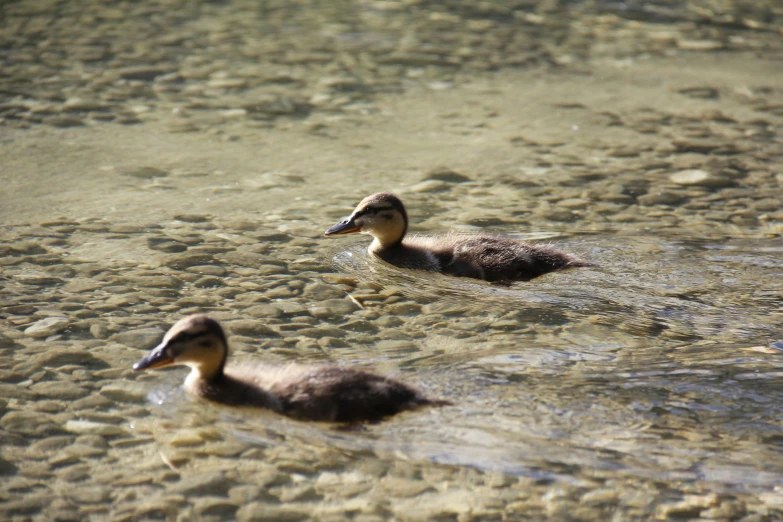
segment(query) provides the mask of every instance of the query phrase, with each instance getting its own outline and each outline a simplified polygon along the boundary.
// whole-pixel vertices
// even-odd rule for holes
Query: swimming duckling
[[[451,404],[447,401],[428,399],[419,391],[405,384],[371,372],[331,365],[313,366],[298,365],[276,366],[258,365],[226,366],[228,347],[225,334],[219,323],[206,315],[198,314],[180,319],[165,335],[161,343],[133,366],[134,372],[177,364],[187,365],[192,369],[183,386],[190,393],[213,401],[235,406],[246,406],[266,408],[285,415],[303,420],[338,422],[376,421],[399,412],[429,405],[439,406]]]
[[[407,213],[400,199],[390,193],[377,193],[362,200],[350,216],[326,230],[325,237],[355,233],[371,234],[374,238],[368,249],[370,253],[396,266],[411,269],[433,271],[456,276],[496,281],[528,280],[555,270],[593,265],[549,246],[530,244],[508,238],[483,235],[476,236],[453,234],[432,238],[424,237],[406,237],[408,225]]]

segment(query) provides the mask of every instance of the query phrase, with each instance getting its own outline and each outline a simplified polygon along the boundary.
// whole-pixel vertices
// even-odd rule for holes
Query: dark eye
[[[188,342],[197,337],[201,336],[201,332],[197,333],[181,332],[172,339],[172,343],[184,343]]]

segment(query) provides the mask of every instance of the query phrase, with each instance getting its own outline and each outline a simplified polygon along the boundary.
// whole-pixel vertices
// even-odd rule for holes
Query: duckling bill
[[[367,371],[331,365],[300,365],[272,366],[259,364],[235,366],[227,365],[228,343],[223,329],[217,321],[205,315],[199,314],[182,318],[166,333],[162,342],[132,367],[135,372],[175,365],[185,365],[192,368],[183,385],[188,392],[212,401],[234,406],[245,406],[265,408],[300,420],[342,422],[377,421],[400,412],[424,406],[439,406],[451,404],[447,401],[430,399],[413,387],[387,377]]]
[[[549,246],[531,244],[507,238],[485,235],[476,236],[451,234],[434,237],[407,237],[408,217],[404,206],[400,199],[390,193],[377,193],[362,200],[350,216],[327,229],[325,233],[327,237],[356,233],[370,234],[374,238],[368,249],[371,254],[401,268],[432,271],[460,277],[467,277],[492,281],[525,281],[553,271],[594,265]]]

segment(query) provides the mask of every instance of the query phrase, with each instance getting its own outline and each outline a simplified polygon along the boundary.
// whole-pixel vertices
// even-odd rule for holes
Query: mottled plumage
[[[406,236],[408,225],[407,213],[402,203],[396,196],[386,193],[378,193],[364,199],[356,208],[351,216],[329,228],[324,235],[331,236],[361,232],[372,235],[374,239],[368,249],[370,253],[396,266],[411,269],[433,271],[455,276],[476,278],[491,281],[527,280],[555,270],[593,265],[549,246],[526,243],[508,238],[484,235],[448,234],[436,237]]]
[[[393,379],[371,372],[332,365],[295,365],[275,366],[259,364],[226,365],[228,350],[225,334],[219,323],[205,315],[192,315],[177,322],[164,337],[163,342],[132,367],[135,371],[177,364],[191,366],[191,372],[186,379],[184,387],[190,393],[222,404],[266,408],[288,416],[304,420],[338,422],[376,421],[402,411],[428,405],[447,405],[447,401],[429,399],[416,389]]]

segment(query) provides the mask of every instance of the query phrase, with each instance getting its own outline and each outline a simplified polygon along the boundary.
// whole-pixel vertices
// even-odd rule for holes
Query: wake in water
[[[752,245],[731,246],[732,255],[716,255],[715,250],[728,248],[714,243],[686,242],[644,237],[624,237],[610,241],[594,238],[567,244],[568,251],[583,252],[597,267],[548,274],[532,281],[496,284],[426,272],[401,269],[367,255],[365,241],[330,246],[324,249],[325,260],[336,270],[362,281],[398,288],[403,295],[430,306],[430,310],[453,314],[497,313],[529,310],[532,320],[549,314],[564,315],[575,320],[589,317],[597,323],[619,325],[625,330],[647,336],[664,332],[680,340],[705,338],[729,333],[743,340],[769,334],[774,325],[757,308],[761,306],[773,314],[777,299],[768,298],[780,290],[758,288],[757,280],[767,281],[779,287],[783,278],[771,279],[783,264],[769,248],[759,250]]]

